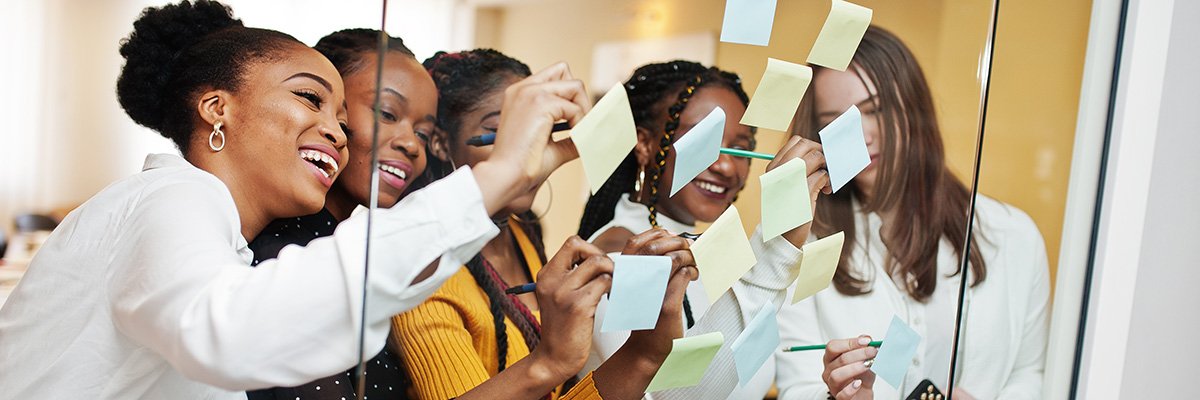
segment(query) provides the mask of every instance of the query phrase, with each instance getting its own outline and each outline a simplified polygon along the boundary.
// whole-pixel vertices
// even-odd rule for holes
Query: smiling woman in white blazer
[[[299,384],[349,368],[359,358],[358,327],[364,323],[367,356],[382,349],[392,315],[411,308],[430,295],[498,231],[488,217],[574,155],[549,142],[550,126],[559,118],[575,122],[588,107],[584,90],[561,63],[513,86],[505,100],[506,117],[492,157],[407,197],[397,208],[378,211],[372,236],[377,242],[371,279],[364,285],[366,217],[349,217],[331,237],[314,240],[306,247],[285,247],[278,258],[251,268],[247,241],[273,219],[311,214],[320,210],[330,184],[347,160],[343,84],[332,63],[286,33],[245,27],[220,3],[200,0],[145,10],[120,50],[127,61],[116,86],[120,103],[133,120],[174,140],[183,155],[150,155],[142,172],[114,183],[67,216],[32,261],[27,274],[0,311],[0,385],[6,398],[128,399],[133,398],[209,399],[244,398],[246,389]],[[363,300],[370,301],[370,311],[361,322]],[[510,111],[513,101],[524,105]]]
[[[844,72],[816,67],[813,83],[794,124],[797,134],[811,136],[852,105],[860,107],[871,163],[852,183],[836,194],[820,198],[813,230],[817,238],[845,230],[847,240],[831,287],[799,303],[783,307],[779,318],[784,346],[829,343],[827,351],[787,353],[777,356],[777,382],[781,399],[903,399],[926,378],[941,390],[946,390],[949,378],[959,283],[963,272],[968,277],[958,369],[955,373],[954,399],[1035,399],[1040,393],[1047,331],[1048,267],[1043,240],[1033,221],[1020,210],[984,196],[977,196],[976,215],[966,271],[959,271],[965,242],[970,191],[948,170],[929,88],[913,55],[897,37],[877,27],[869,27],[849,68]],[[869,339],[882,339],[894,314],[923,337],[899,389],[877,380],[866,361],[876,357],[878,349],[864,346]]]

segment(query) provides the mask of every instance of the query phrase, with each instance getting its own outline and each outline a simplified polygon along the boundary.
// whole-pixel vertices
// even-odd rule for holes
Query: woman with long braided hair
[[[392,339],[413,382],[413,397],[421,399],[470,398],[581,398],[638,399],[671,349],[671,340],[683,334],[678,323],[684,289],[696,274],[687,241],[657,229],[637,236],[628,247],[643,255],[650,249],[673,258],[674,266],[660,322],[661,329],[643,331],[605,365],[571,383],[587,358],[598,297],[581,296],[545,278],[553,260],[546,262],[538,219],[529,211],[537,188],[529,189],[492,216],[501,234],[491,241],[424,304],[394,318]],[[424,63],[439,90],[437,132],[430,144],[431,161],[425,180],[436,181],[449,172],[486,159],[494,147],[467,145],[468,138],[494,131],[502,119],[501,104],[510,86],[531,73],[527,65],[489,48],[455,53],[439,53]],[[575,236],[564,245],[565,251],[600,256],[603,251]],[[538,281],[536,293],[517,295],[504,293],[507,287]]]
[[[737,75],[693,62],[677,61],[645,65],[637,69],[625,84],[638,133],[638,143],[600,190],[588,200],[578,233],[606,251],[619,251],[633,234],[654,227],[661,227],[674,233],[694,231],[696,222],[713,222],[732,204],[748,178],[750,160],[724,155],[673,196],[668,196],[676,158],[670,146],[718,106],[727,114],[722,147],[753,150],[755,146],[755,128],[739,124],[749,100]],[[758,232],[751,240],[758,262],[733,288],[734,296],[726,295],[710,303],[700,281],[690,283],[683,304],[684,318],[676,323],[686,326],[690,335],[722,330],[726,338],[735,338],[763,305],[778,307],[795,273],[792,269],[802,258],[800,247],[809,235],[807,224],[764,243]],[[771,358],[747,385],[739,386],[730,351],[722,350],[701,384],[694,387],[656,393],[653,398],[762,398],[770,388],[774,375],[774,362]],[[808,166],[810,194],[827,188],[828,176],[823,170],[824,158],[817,143],[797,137],[788,142],[780,151],[768,170],[794,158],[804,158]],[[601,332],[596,328],[594,345],[585,372],[607,360],[630,336],[622,332]],[[607,311],[603,300],[597,317]]]

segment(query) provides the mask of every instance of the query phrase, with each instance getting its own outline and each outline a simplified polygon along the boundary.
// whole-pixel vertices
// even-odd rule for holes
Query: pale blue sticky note
[[[894,316],[872,365],[871,369],[877,376],[882,378],[892,386],[899,389],[902,385],[904,377],[915,355],[921,339],[920,335],[903,322],[900,318]]]
[[[662,256],[613,255],[614,268],[608,304],[601,327],[601,332],[653,329],[656,325],[664,299],[672,263],[670,257]]]
[[[716,107],[703,119],[680,137],[673,146],[676,158],[671,191],[669,195],[673,196],[693,179],[717,161],[723,136],[726,117],[724,112],[720,107]]]
[[[731,345],[740,385],[744,385],[752,378],[771,355],[779,348],[780,342],[779,328],[776,317],[777,310],[775,305],[771,303],[766,303]]]
[[[823,151],[833,191],[836,192],[851,180],[871,163],[863,133],[861,114],[857,107],[852,105],[849,109],[819,132]]]
[[[726,42],[763,46],[767,46],[770,38],[776,6],[776,0],[727,0],[720,40]]]

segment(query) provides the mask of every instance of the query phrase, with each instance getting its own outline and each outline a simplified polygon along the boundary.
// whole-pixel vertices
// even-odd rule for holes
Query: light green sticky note
[[[596,193],[634,147],[637,141],[636,130],[627,94],[622,83],[613,86],[571,130],[571,137],[579,153],[583,168],[592,193]]]
[[[693,386],[699,383],[705,372],[724,342],[723,334],[719,331],[696,336],[674,339],[671,351],[648,386],[646,392]]]
[[[725,291],[729,288],[757,262],[748,239],[743,229],[741,219],[736,207],[731,205],[696,241],[691,248],[702,283],[710,303],[715,303]]]
[[[808,63],[842,71],[846,70],[861,40],[872,19],[872,10],[864,7],[841,0],[832,0],[831,10],[807,59]]]
[[[768,57],[767,66],[740,124],[782,131],[786,131],[812,79],[812,69],[808,66],[775,59]]]
[[[792,300],[793,304],[815,294],[829,286],[839,261],[844,241],[844,232],[837,233],[807,244],[803,248],[804,253],[797,279],[795,292]]]
[[[813,217],[811,201],[808,190],[806,164],[803,159],[796,158],[760,176],[762,213],[762,230],[764,242],[811,221]]]

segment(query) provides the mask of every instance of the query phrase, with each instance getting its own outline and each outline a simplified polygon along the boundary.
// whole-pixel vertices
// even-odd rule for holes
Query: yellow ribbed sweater
[[[399,351],[406,370],[414,381],[410,396],[418,399],[443,400],[460,396],[498,373],[496,333],[488,298],[483,288],[479,287],[464,266],[431,297],[417,307],[393,318],[392,341]],[[510,366],[529,355],[530,351],[516,325],[506,317],[505,323],[508,345],[506,366]],[[601,399],[592,379],[592,375],[588,374],[566,394],[559,395],[560,388],[550,395],[552,399],[570,400],[579,399]],[[531,242],[521,229],[510,221],[510,226],[535,280],[542,264]],[[534,316],[540,319],[540,313],[533,311]]]

